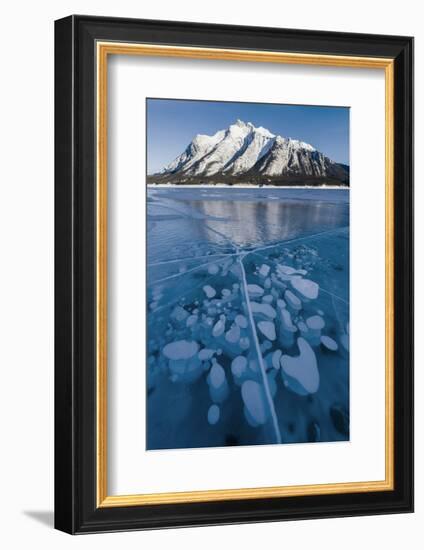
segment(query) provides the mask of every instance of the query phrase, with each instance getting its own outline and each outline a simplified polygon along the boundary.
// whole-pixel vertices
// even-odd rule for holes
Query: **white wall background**
[[[360,32],[414,35],[416,39],[416,148],[418,160],[424,145],[423,125],[424,69],[424,33],[420,3],[413,0],[376,2],[365,0],[304,0],[300,2],[266,1],[250,4],[243,0],[203,2],[196,0],[156,0],[150,3],[126,0],[16,1],[2,6],[0,82],[0,191],[0,416],[0,544],[7,549],[32,547],[44,549],[138,547],[202,548],[229,547],[232,543],[251,549],[262,546],[349,550],[377,545],[388,550],[403,547],[410,549],[422,548],[424,513],[424,402],[422,398],[424,349],[422,343],[424,298],[422,285],[417,284],[416,353],[416,514],[406,515],[310,521],[72,537],[52,530],[53,484],[53,20],[73,13],[133,17]],[[422,281],[424,274],[423,242],[424,216],[416,216],[416,281]],[[416,172],[416,203],[419,209],[424,200],[422,165],[418,164]]]

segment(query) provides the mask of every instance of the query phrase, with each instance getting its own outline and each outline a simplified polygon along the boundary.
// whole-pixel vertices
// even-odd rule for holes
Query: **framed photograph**
[[[55,23],[55,298],[55,526],[71,534],[125,530],[405,512],[413,511],[413,175],[412,170],[413,38],[78,16],[70,16]]]

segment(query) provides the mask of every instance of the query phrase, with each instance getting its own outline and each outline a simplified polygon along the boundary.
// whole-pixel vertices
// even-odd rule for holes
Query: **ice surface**
[[[343,191],[259,189],[179,189],[148,189],[148,200],[147,373],[147,449],[306,442],[346,440],[349,433],[334,426],[335,411],[349,411],[349,299],[348,208]],[[304,398],[314,393],[313,401]]]
[[[343,348],[347,351],[349,351],[349,335],[345,333],[340,336],[340,342]]]

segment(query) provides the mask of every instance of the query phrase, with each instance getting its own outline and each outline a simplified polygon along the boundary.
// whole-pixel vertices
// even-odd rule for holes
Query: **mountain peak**
[[[235,123],[234,124],[241,127],[252,126],[252,124],[250,122],[246,123],[240,119],[237,119]]]
[[[251,123],[246,123],[243,121],[239,119],[237,119],[235,123],[231,124],[228,128],[228,133],[233,135],[238,136],[246,135],[250,133],[254,127]]]

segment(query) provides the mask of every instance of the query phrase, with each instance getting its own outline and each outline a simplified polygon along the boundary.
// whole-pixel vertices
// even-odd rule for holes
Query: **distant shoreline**
[[[268,188],[275,189],[310,189],[343,190],[350,190],[350,186],[320,185],[313,186],[307,185],[277,185],[267,184],[262,186],[250,184],[236,184],[232,185],[226,184],[188,184],[190,185],[165,183],[147,183],[147,188],[181,188],[185,189],[202,188],[251,188],[264,189]]]

